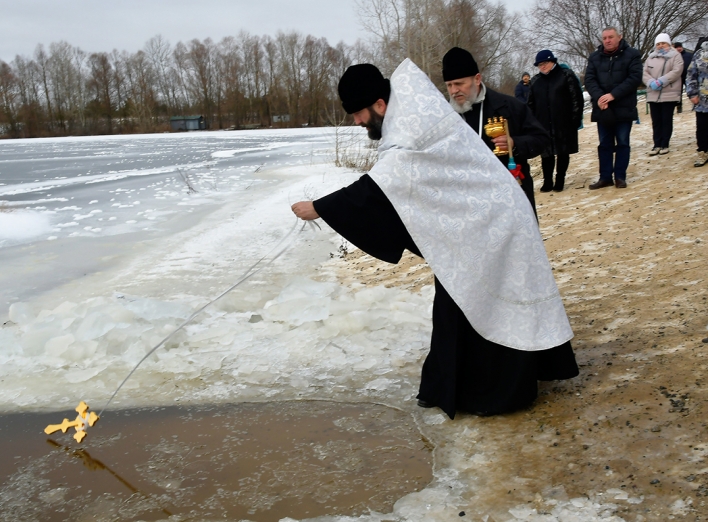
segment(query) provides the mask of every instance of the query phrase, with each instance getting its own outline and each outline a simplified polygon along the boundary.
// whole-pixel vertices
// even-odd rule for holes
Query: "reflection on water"
[[[270,403],[250,403],[213,407],[174,407],[106,412],[79,447],[67,432],[47,439],[41,430],[62,414],[22,414],[0,417],[0,438],[3,448],[0,458],[0,520],[160,520],[175,515],[177,520],[220,518],[234,520],[275,521],[288,516],[297,519],[328,515],[359,515],[371,511],[390,512],[394,502],[408,493],[422,489],[431,479],[431,451],[409,414],[382,405],[303,401]]]

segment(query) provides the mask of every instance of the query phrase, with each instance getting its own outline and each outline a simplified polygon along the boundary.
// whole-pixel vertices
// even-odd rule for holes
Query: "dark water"
[[[421,435],[409,414],[381,405],[300,401],[271,403],[247,403],[224,406],[176,407],[115,411],[107,411],[79,445],[72,439],[73,431],[46,436],[42,430],[49,424],[59,424],[64,417],[74,420],[76,412],[0,416],[0,480],[0,520],[121,520],[192,520],[225,519],[231,520],[276,521],[288,516],[297,519],[328,515],[357,516],[371,511],[390,512],[395,501],[409,493],[423,489],[432,478],[432,447]]]

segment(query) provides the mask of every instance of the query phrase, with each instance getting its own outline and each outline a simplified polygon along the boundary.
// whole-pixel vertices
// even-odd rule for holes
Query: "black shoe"
[[[589,190],[594,190],[612,186],[614,186],[614,183],[610,180],[606,180],[601,178],[596,182],[594,183],[589,185]]]
[[[618,188],[627,188],[627,184],[625,180],[617,179],[615,182],[615,187]]]
[[[565,175],[557,175],[556,177],[556,181],[553,187],[553,191],[558,192],[559,192],[563,191],[564,187]]]
[[[431,403],[425,401],[421,399],[419,399],[417,400],[417,404],[419,407],[426,408],[431,408],[435,407],[435,405]]]

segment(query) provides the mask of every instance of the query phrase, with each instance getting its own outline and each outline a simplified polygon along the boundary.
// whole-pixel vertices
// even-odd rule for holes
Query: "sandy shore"
[[[632,130],[632,157],[625,190],[612,187],[590,192],[587,187],[597,179],[597,129],[589,121],[580,133],[581,153],[572,156],[564,192],[536,195],[541,231],[575,334],[573,344],[582,373],[576,380],[541,384],[539,399],[531,410],[492,418],[458,417],[454,427],[429,426],[431,438],[439,442],[436,451],[437,466],[469,459],[469,476],[460,480],[469,485],[457,494],[470,503],[466,513],[474,520],[509,520],[509,508],[518,517],[546,514],[560,501],[582,497],[609,506],[606,514],[633,521],[708,520],[708,426],[706,422],[707,320],[706,262],[708,183],[708,166],[695,169],[695,116],[691,111],[676,115],[670,154],[651,158],[651,121],[640,102],[641,123]],[[429,269],[412,255],[396,266],[386,265],[356,251],[346,256],[339,270],[341,282],[400,286],[414,290],[433,281]],[[536,190],[541,186],[540,160],[533,165]]]

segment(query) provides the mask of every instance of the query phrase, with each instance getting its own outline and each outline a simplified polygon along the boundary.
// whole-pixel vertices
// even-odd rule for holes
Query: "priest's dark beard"
[[[380,140],[382,137],[382,132],[383,116],[378,115],[375,111],[368,107],[368,111],[370,116],[369,122],[365,126],[368,133],[368,137],[372,140]]]

